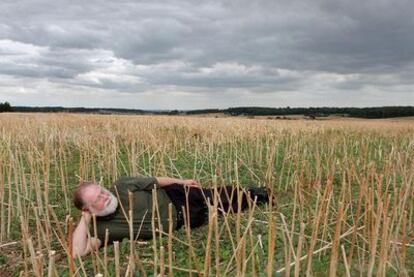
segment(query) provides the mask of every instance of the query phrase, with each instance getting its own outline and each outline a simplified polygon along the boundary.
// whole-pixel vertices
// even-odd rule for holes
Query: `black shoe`
[[[258,204],[261,203],[269,203],[270,199],[269,194],[266,188],[262,187],[248,187],[248,192],[250,193],[250,197],[251,197],[253,201],[256,197],[257,200],[256,200]]]

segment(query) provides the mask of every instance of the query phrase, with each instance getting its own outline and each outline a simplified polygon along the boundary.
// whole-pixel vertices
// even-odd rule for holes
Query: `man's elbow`
[[[101,241],[97,238],[90,238],[89,243],[89,249],[96,250],[96,251],[99,250],[99,249],[101,245]]]
[[[83,247],[77,244],[73,244],[72,246],[74,259],[75,258],[79,256],[81,257],[86,255],[90,253],[93,250],[99,250],[101,243],[101,241],[97,238],[90,238],[87,243]]]
[[[76,245],[73,245],[73,258],[81,257],[86,255],[89,254],[90,250],[88,246],[84,247],[80,247]]]

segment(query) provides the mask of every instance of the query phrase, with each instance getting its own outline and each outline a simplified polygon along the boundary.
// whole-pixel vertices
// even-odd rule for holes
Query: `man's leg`
[[[184,224],[184,217],[189,219],[190,227],[194,228],[203,225],[206,221],[207,217],[208,209],[205,203],[205,200],[202,189],[198,188],[190,187],[185,187],[179,184],[172,184],[163,188],[175,206],[178,214],[177,223],[177,230]]]
[[[190,227],[198,227],[206,223],[208,210],[206,202],[209,198],[210,204],[214,204],[214,198],[217,191],[218,203],[218,209],[224,213],[233,212],[239,212],[245,210],[249,205],[248,201],[252,201],[256,197],[258,202],[266,202],[267,192],[265,188],[250,188],[246,190],[232,186],[226,186],[218,187],[216,191],[214,188],[203,188],[185,187],[178,184],[173,184],[163,188],[175,206],[178,213],[186,213],[180,215],[183,217],[189,218]],[[179,214],[178,216],[177,229],[179,229],[184,223]]]
[[[248,201],[249,197],[246,191],[236,187],[230,186],[224,186],[216,188],[218,189],[216,190],[213,188],[203,189],[204,194],[206,198],[209,198],[210,204],[214,204],[214,196],[217,191],[218,202],[218,207],[221,211],[226,213],[230,212],[234,212],[236,213],[245,210],[248,206]]]

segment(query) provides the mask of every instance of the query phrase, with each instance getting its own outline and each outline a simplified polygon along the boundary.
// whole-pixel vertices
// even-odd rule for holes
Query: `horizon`
[[[348,109],[362,109],[379,108],[383,108],[400,107],[409,108],[414,107],[414,105],[402,105],[396,106],[392,105],[376,106],[359,106],[361,107],[355,106],[310,106],[306,107],[302,106],[281,106],[277,107],[265,106],[231,106],[223,108],[211,108],[189,109],[150,109],[128,108],[104,107],[98,107],[76,106],[32,106],[16,105],[18,106],[11,105],[11,107],[24,108],[52,108],[75,109],[104,109],[111,110],[109,109],[131,110],[154,111],[170,111],[175,110],[184,111],[207,110],[225,110],[237,108],[252,108],[267,109],[265,108],[274,109],[288,109],[286,108],[295,109],[321,109],[326,108],[331,109],[329,108]]]

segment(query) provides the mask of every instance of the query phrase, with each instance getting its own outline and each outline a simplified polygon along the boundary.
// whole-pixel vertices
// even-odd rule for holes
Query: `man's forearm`
[[[183,184],[183,180],[181,179],[174,178],[168,177],[156,177],[158,183],[161,187],[166,186],[173,184]]]
[[[74,256],[79,255],[81,256],[87,253],[89,240],[88,239],[88,227],[90,219],[86,218],[83,214],[78,224],[73,233],[72,241],[73,253],[76,255]]]
[[[200,185],[197,181],[193,180],[186,180],[168,177],[156,177],[158,183],[160,187],[168,186],[174,184],[178,184],[191,187],[200,187]]]

